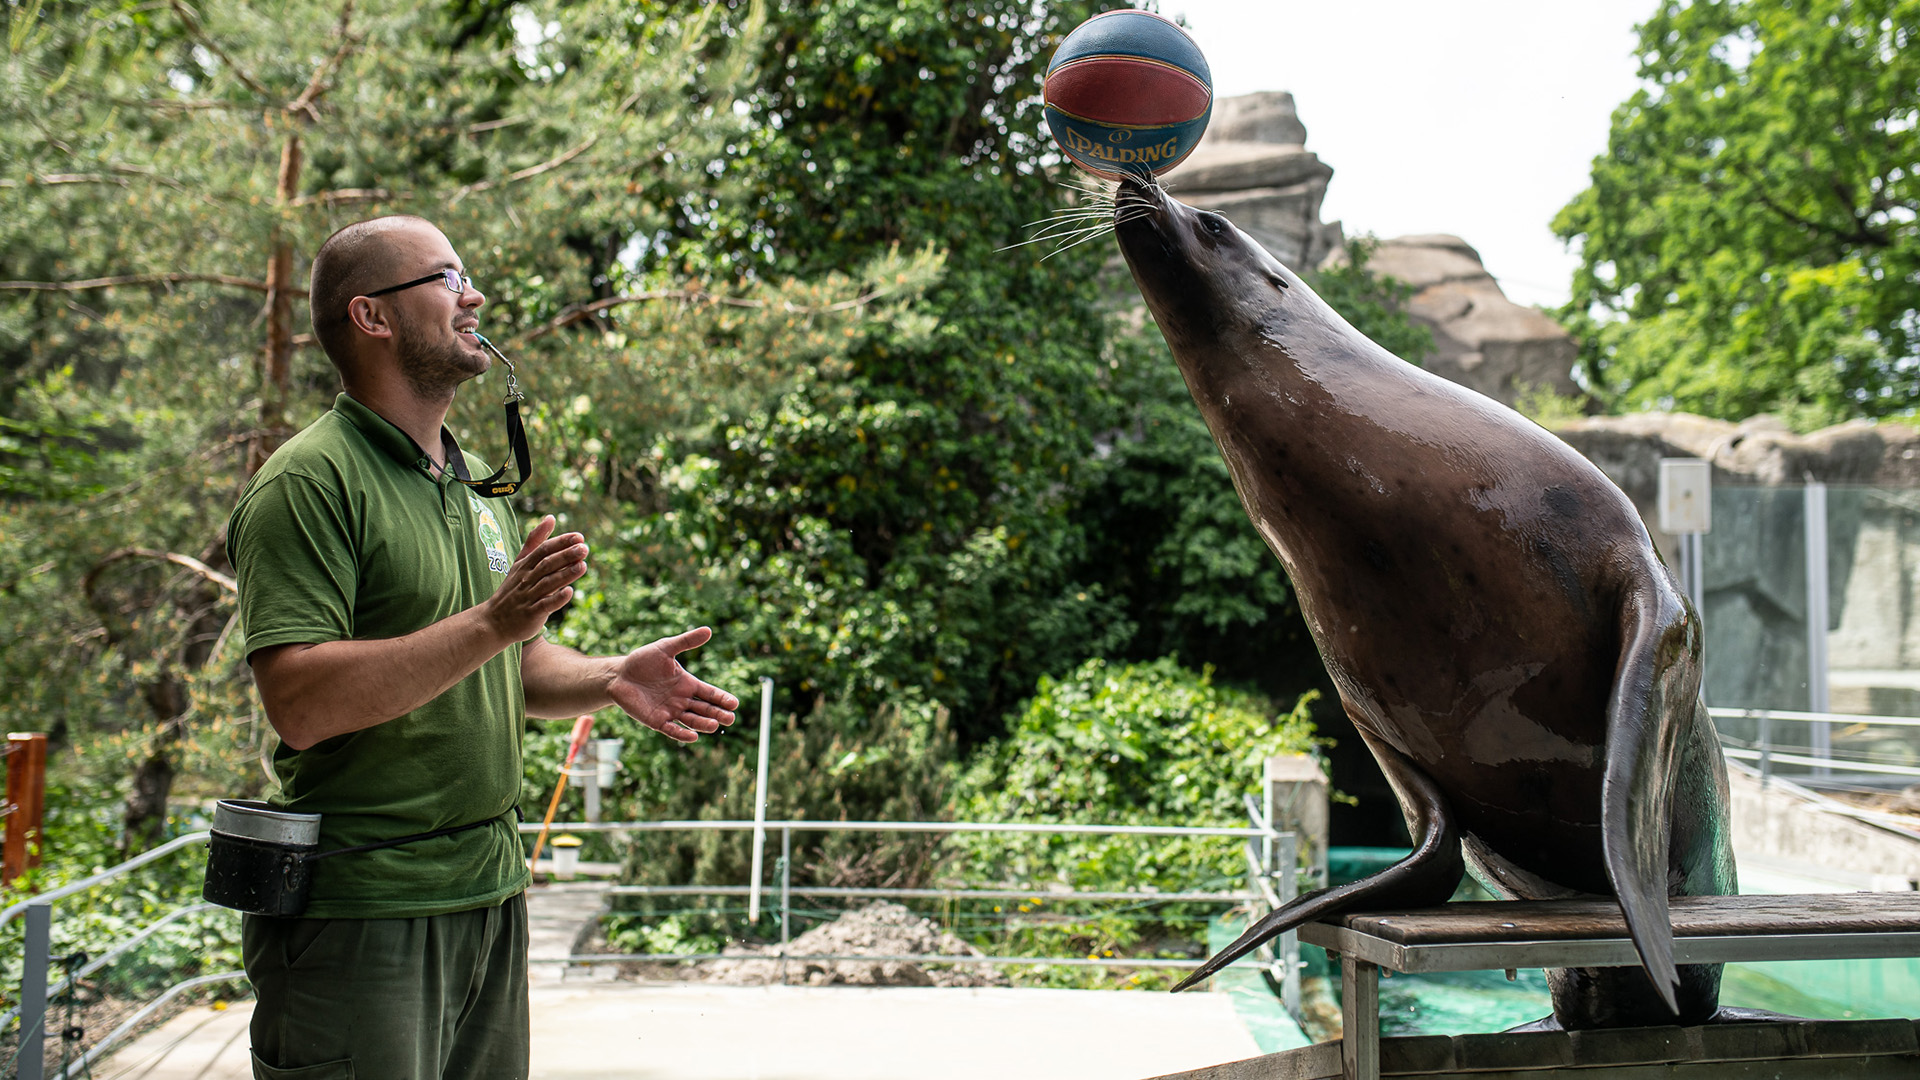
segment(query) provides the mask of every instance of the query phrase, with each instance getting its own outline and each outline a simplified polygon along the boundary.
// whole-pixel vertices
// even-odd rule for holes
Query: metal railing
[[[1273,830],[1254,795],[1246,796],[1249,826],[1174,826],[975,822],[766,820],[701,820],[555,823],[553,831],[612,834],[697,830],[779,832],[781,853],[776,862],[777,885],[617,885],[608,889],[611,896],[742,896],[774,900],[780,914],[780,939],[774,955],[761,957],[708,953],[593,953],[540,959],[533,962],[584,965],[599,963],[766,959],[807,962],[906,962],[963,965],[1045,965],[1155,969],[1192,969],[1204,962],[1195,959],[937,954],[886,956],[850,956],[789,953],[794,896],[888,899],[1005,899],[1039,897],[1052,901],[1123,901],[1139,903],[1208,902],[1243,904],[1272,911],[1296,894],[1297,841],[1293,833]],[[792,834],[810,832],[885,832],[1236,838],[1244,840],[1249,883],[1245,890],[1180,892],[1156,890],[1077,891],[963,887],[911,888],[794,886],[792,882]],[[1282,998],[1290,1014],[1299,1014],[1299,965],[1297,939],[1290,931],[1276,949],[1262,948],[1259,960],[1234,966],[1264,966],[1283,989]],[[521,824],[522,833],[538,833],[539,824]]]
[[[0,1032],[17,1019],[20,1031],[15,1056],[17,1080],[42,1080],[45,1076],[46,1021],[51,1003],[60,993],[70,991],[78,980],[94,973],[167,926],[212,905],[194,903],[168,912],[70,973],[56,985],[48,986],[52,963],[52,917],[55,903],[122,877],[177,852],[206,843],[211,833],[203,831],[184,835],[108,869],[0,910],[0,927],[18,916],[25,916],[24,953],[19,1007],[0,1015]],[[170,985],[91,1047],[59,1075],[63,1078],[90,1066],[152,1014],[180,994],[201,985],[244,978],[238,971],[196,976]]]
[[[653,821],[560,823],[553,828],[569,832],[610,834],[699,830],[779,832],[781,851],[775,870],[779,882],[760,891],[778,904],[781,925],[777,959],[795,961],[911,962],[962,965],[1044,965],[1154,969],[1191,969],[1203,961],[1171,958],[950,955],[855,956],[790,954],[793,897],[992,900],[1038,897],[1059,901],[1159,903],[1232,903],[1272,909],[1295,895],[1295,837],[1270,828],[1253,796],[1247,798],[1250,825],[1237,827],[896,821]],[[954,833],[1238,838],[1244,841],[1249,885],[1241,891],[1085,890],[942,887],[913,889],[793,886],[792,841],[795,832]],[[163,914],[50,986],[54,905],[208,840],[209,831],[183,835],[121,864],[0,910],[0,926],[25,916],[25,948],[19,1007],[0,1015],[0,1031],[18,1020],[17,1078],[43,1080],[47,1014],[56,997],[168,926],[213,905],[192,903]],[[168,1002],[197,986],[245,978],[241,971],[197,975],[168,986],[91,1047],[68,1070],[90,1067]],[[1290,1011],[1298,1014],[1298,945],[1288,934],[1277,953],[1265,949],[1260,961],[1288,991],[1284,999]],[[571,964],[692,961],[743,957],[700,953],[579,954],[534,962]],[[645,896],[749,896],[752,886],[733,885],[613,886],[611,894]],[[522,824],[521,833],[537,832],[538,824]]]
[[[1808,770],[1800,777],[1817,783],[1887,777],[1920,779],[1920,766],[1906,762],[1882,761],[1833,747],[1832,734],[1834,727],[1920,729],[1920,717],[1845,714],[1752,708],[1708,708],[1709,715],[1716,721],[1723,750],[1729,759],[1753,763],[1765,783],[1773,778],[1776,766],[1785,765]],[[1732,720],[1753,721],[1754,738],[1746,739],[1729,735],[1721,722]],[[1809,736],[1803,741],[1786,740],[1784,747],[1775,729],[1779,725],[1803,725]],[[1920,732],[1911,740],[1916,756],[1920,756]]]

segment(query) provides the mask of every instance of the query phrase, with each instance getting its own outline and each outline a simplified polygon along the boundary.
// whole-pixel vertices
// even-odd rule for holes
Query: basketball
[[[1074,29],[1058,47],[1048,66],[1043,88],[1044,116],[1054,140],[1077,166],[1102,178],[1149,177],[1170,170],[1193,151],[1210,120],[1213,95],[1210,70],[1202,52],[1187,32],[1170,20],[1146,11],[1119,9],[1098,14]]]

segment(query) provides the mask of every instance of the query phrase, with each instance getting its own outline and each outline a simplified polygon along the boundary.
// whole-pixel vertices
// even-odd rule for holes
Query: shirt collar
[[[416,469],[432,478],[434,466],[432,460],[412,439],[408,434],[361,402],[342,391],[336,398],[333,409],[353,426],[374,446],[405,467]]]

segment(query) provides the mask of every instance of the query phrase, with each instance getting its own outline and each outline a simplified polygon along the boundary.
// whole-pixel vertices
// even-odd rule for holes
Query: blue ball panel
[[[1061,44],[1050,61],[1049,72],[1066,62],[1096,55],[1137,56],[1159,61],[1190,72],[1211,86],[1210,69],[1202,52],[1185,32],[1167,19],[1141,11],[1122,10],[1095,17],[1077,27]]]

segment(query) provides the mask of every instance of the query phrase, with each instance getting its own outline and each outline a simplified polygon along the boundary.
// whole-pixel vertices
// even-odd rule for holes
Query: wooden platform
[[[1920,1045],[1913,1020],[1763,1022],[1567,1033],[1549,1032],[1379,1038],[1378,1000],[1379,971],[1418,972],[1639,965],[1617,904],[1610,900],[1459,903],[1412,911],[1345,915],[1301,927],[1300,940],[1324,947],[1342,963],[1344,1040],[1178,1074],[1165,1080],[1368,1080],[1387,1075],[1432,1075],[1523,1080],[1572,1074],[1583,1080],[1681,1080],[1920,1077]],[[1835,894],[1676,898],[1670,903],[1679,963],[1920,957],[1920,893]]]
[[[1827,1080],[1912,1080],[1920,1075],[1920,1032],[1910,1020],[1863,1020],[1741,1023],[1700,1027],[1657,1027],[1603,1031],[1394,1037],[1378,1039],[1378,1075],[1521,1080],[1655,1080]],[[1342,1041],[1334,1042],[1168,1075],[1157,1080],[1331,1080],[1345,1076]]]

